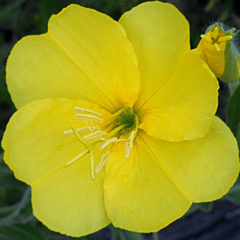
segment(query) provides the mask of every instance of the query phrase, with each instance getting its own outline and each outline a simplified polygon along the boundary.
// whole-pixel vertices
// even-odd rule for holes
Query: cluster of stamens
[[[201,38],[204,40],[210,43],[214,46],[217,51],[221,51],[220,44],[223,42],[228,41],[232,39],[232,36],[230,35],[226,35],[221,31],[219,27],[215,27],[212,32],[212,37],[211,37],[208,35],[203,35],[202,33]]]
[[[107,119],[107,123],[105,123],[102,113],[97,112],[87,109],[83,108],[75,107],[76,112],[75,117],[77,119],[85,122],[85,127],[77,128],[77,129],[72,125],[72,130],[68,130],[63,133],[66,135],[74,134],[81,144],[85,147],[83,151],[65,164],[64,166],[67,167],[71,165],[78,160],[89,153],[90,161],[91,175],[92,179],[95,179],[95,173],[98,174],[108,161],[110,157],[110,152],[111,148],[115,143],[120,142],[125,142],[125,158],[129,158],[133,145],[133,141],[136,135],[139,123],[137,115],[130,109],[123,108],[118,111],[112,115],[111,119]],[[100,160],[98,164],[95,169],[95,158],[96,152],[100,154]],[[104,126],[104,130],[102,130],[101,126]]]

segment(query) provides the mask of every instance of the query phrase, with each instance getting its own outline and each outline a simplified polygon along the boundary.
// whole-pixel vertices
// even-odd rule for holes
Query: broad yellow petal
[[[225,194],[226,194],[235,181],[238,175],[239,169],[238,147],[235,139],[226,125],[219,119],[215,117],[210,130],[203,138],[195,140],[176,143],[167,142],[159,140],[146,136],[145,141],[155,156],[158,156],[158,161],[167,169],[171,176],[181,187],[184,191],[186,195],[190,197],[194,202],[211,201],[221,198]]]
[[[118,145],[111,150],[110,158],[107,163],[105,171],[104,192],[104,199],[107,213],[114,226],[126,229],[131,231],[144,232],[152,232],[157,231],[183,215],[191,205],[191,202],[185,194],[180,189],[177,182],[172,181],[168,173],[159,163],[158,159],[162,155],[155,155],[145,141],[146,134],[140,129],[139,135],[135,138],[132,151],[128,159],[124,159],[124,148]]]
[[[209,129],[214,117],[215,112],[217,108],[218,83],[214,75],[205,63],[201,60],[194,53],[190,52],[186,56],[171,75],[166,83],[157,91],[149,97],[148,101],[139,106],[138,112],[142,123],[139,127],[145,130],[148,134],[157,138],[170,141],[180,141],[198,138],[204,136]]]
[[[138,105],[140,105],[147,101],[169,78],[179,64],[186,53],[190,51],[189,42],[189,25],[185,18],[173,5],[156,1],[154,2],[149,2],[141,4],[130,11],[123,14],[119,21],[127,32],[127,36],[132,43],[138,59],[142,85],[141,86]]]
[[[136,7],[122,16],[120,22],[126,30],[128,37],[132,43],[139,61],[139,70],[141,74],[141,87],[138,100],[135,106],[140,116],[142,124],[139,126],[143,129],[150,135],[161,139],[173,141],[181,141],[201,137],[208,131],[217,107],[217,90],[218,88],[216,80],[204,64],[196,57],[189,53],[189,27],[187,21],[177,9],[172,5],[155,1],[157,2],[144,3]]]
[[[51,17],[49,24],[49,28],[48,33],[38,36],[31,36],[24,38],[17,43],[13,49],[7,63],[7,82],[13,101],[18,108],[34,100],[45,98],[60,98],[64,97],[72,99],[80,99],[95,103],[104,108],[110,111],[114,111],[124,105],[129,107],[133,105],[137,98],[140,83],[136,57],[131,44],[127,38],[125,32],[120,24],[109,17],[94,10],[81,7],[77,5],[70,5],[57,15]]]
[[[90,176],[90,166],[88,157],[85,157],[68,167],[59,169],[51,174],[32,185],[32,203],[34,215],[50,229],[65,234],[78,237],[92,233],[110,224],[110,221],[106,214],[103,196],[103,185],[104,171],[102,170],[97,176],[95,180],[92,180]]]
[[[77,139],[74,135],[64,135],[64,131],[71,129],[71,126],[78,128],[86,126],[84,122],[75,119],[75,112],[74,107],[80,107],[94,110],[101,113],[109,115],[110,114],[100,109],[94,104],[86,103],[82,101],[62,99],[56,99],[54,100],[47,99],[43,100],[38,100],[32,103],[26,105],[18,110],[11,119],[4,134],[2,145],[4,150],[4,160],[14,172],[15,176],[19,179],[29,184],[33,183],[39,179],[44,177],[60,168],[72,159],[82,151],[83,151],[84,147]]]

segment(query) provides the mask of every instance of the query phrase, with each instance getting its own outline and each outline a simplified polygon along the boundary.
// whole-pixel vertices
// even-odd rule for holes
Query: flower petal
[[[189,40],[189,27],[188,23],[182,14],[172,5],[156,1],[154,2],[150,2],[144,3],[123,14],[119,21],[127,32],[127,36],[132,43],[138,59],[142,85],[141,86],[139,100],[138,104],[140,105],[148,100],[149,97],[160,88],[168,79],[175,69],[179,64],[186,53],[190,51]]]
[[[103,187],[104,171],[101,171],[97,176],[95,180],[92,180],[90,176],[90,166],[88,156],[87,156],[68,167],[60,169],[33,184],[32,189],[32,202],[34,215],[50,229],[65,234],[78,237],[92,233],[110,224],[110,221],[106,214],[103,196]]]
[[[103,187],[104,171],[98,174],[97,179],[92,180],[89,159],[89,154],[67,167],[63,166],[84,150],[84,146],[80,143],[74,135],[64,135],[64,131],[71,129],[72,124],[75,128],[87,126],[80,121],[75,119],[75,112],[74,107],[80,107],[89,109],[101,113],[107,118],[110,114],[100,109],[94,104],[90,104],[82,101],[62,99],[46,99],[33,102],[26,105],[18,110],[11,119],[7,127],[3,140],[2,145],[5,150],[4,156],[4,160],[14,172],[15,176],[19,179],[32,185],[32,198],[34,215],[46,225],[53,230],[72,236],[82,236],[96,231],[104,227],[110,223],[109,217],[107,217],[103,201]]]
[[[133,148],[129,158],[125,159],[124,154],[123,147],[119,146],[114,147],[111,151],[110,159],[108,160],[105,171],[104,190],[104,199],[107,213],[114,226],[126,229],[131,231],[144,232],[153,232],[157,231],[183,215],[191,205],[191,201],[182,192],[176,182],[173,182],[166,170],[159,165],[158,157],[162,156],[154,155],[145,140],[147,134],[140,130],[138,136],[135,138]]]
[[[184,191],[186,195],[190,197],[194,202],[211,201],[218,199],[227,193],[237,178],[239,170],[239,162],[237,142],[228,128],[219,118],[215,117],[209,132],[202,138],[195,140],[176,143],[167,142],[155,139],[147,136],[145,138],[146,143],[155,155],[158,156],[159,161],[168,171],[172,177],[181,187]]]
[[[136,7],[122,16],[120,22],[126,30],[128,37],[132,43],[139,61],[139,68],[142,83],[138,100],[135,106],[140,116],[142,124],[139,126],[143,129],[150,135],[164,140],[177,141],[188,140],[201,137],[208,131],[217,107],[217,91],[218,87],[217,82],[210,70],[196,57],[189,53],[189,28],[188,23],[179,11],[172,5],[155,1],[157,2],[144,3]]]
[[[50,18],[49,25],[49,30],[47,34],[27,37],[19,41],[14,47],[8,60],[7,69],[7,81],[10,92],[14,102],[18,108],[31,101],[44,98],[59,98],[64,97],[72,99],[79,99],[93,102],[110,111],[114,111],[122,106],[132,106],[137,98],[140,83],[136,57],[131,44],[127,38],[124,30],[121,25],[102,13],[75,5],[70,5],[57,15]]]
[[[150,135],[157,138],[170,141],[179,141],[195,139],[204,136],[211,126],[217,106],[218,100],[217,98],[218,94],[218,83],[215,77],[206,64],[193,53],[189,52],[179,65],[175,71],[164,85],[154,94],[149,98],[147,102],[141,105],[138,111],[142,124],[140,127]]]
[[[18,110],[11,119],[4,134],[2,145],[5,150],[4,156],[4,160],[14,172],[17,178],[29,184],[33,183],[39,179],[44,177],[61,167],[68,162],[82,151],[83,151],[84,147],[77,139],[74,135],[64,135],[64,131],[71,129],[72,124],[77,128],[86,126],[84,122],[75,119],[75,112],[74,107],[81,107],[91,109],[101,113],[110,115],[110,114],[100,109],[94,104],[90,104],[82,101],[62,99],[56,99],[54,100],[47,99],[43,100],[38,100],[32,103],[26,105]]]

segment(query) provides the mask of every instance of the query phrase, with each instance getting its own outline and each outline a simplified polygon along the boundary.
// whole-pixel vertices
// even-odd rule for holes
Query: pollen
[[[95,179],[95,174],[97,174],[103,169],[107,162],[110,158],[112,148],[114,144],[121,144],[125,151],[125,160],[130,156],[132,148],[133,148],[134,140],[137,134],[139,123],[139,119],[137,113],[133,109],[129,108],[122,108],[117,111],[109,118],[105,119],[102,113],[97,112],[90,109],[75,107],[74,110],[76,111],[75,118],[83,122],[86,126],[80,128],[76,128],[72,125],[72,130],[68,130],[64,131],[64,135],[70,135],[74,134],[77,140],[84,146],[84,150],[64,165],[66,167],[70,166],[85,156],[89,154],[90,166],[90,174],[92,179]],[[95,160],[98,163],[95,169]]]

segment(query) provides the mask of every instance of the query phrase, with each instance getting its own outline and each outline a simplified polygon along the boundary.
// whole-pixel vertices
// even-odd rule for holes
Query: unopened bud
[[[240,55],[237,50],[233,42],[233,38],[237,35],[238,31],[237,32],[235,28],[225,31],[223,25],[224,24],[216,23],[207,28],[206,33],[200,36],[202,38],[196,49],[193,49],[194,52],[200,55],[201,58],[206,62],[217,78],[218,78],[225,82],[230,83],[234,82],[238,80],[240,75]]]

